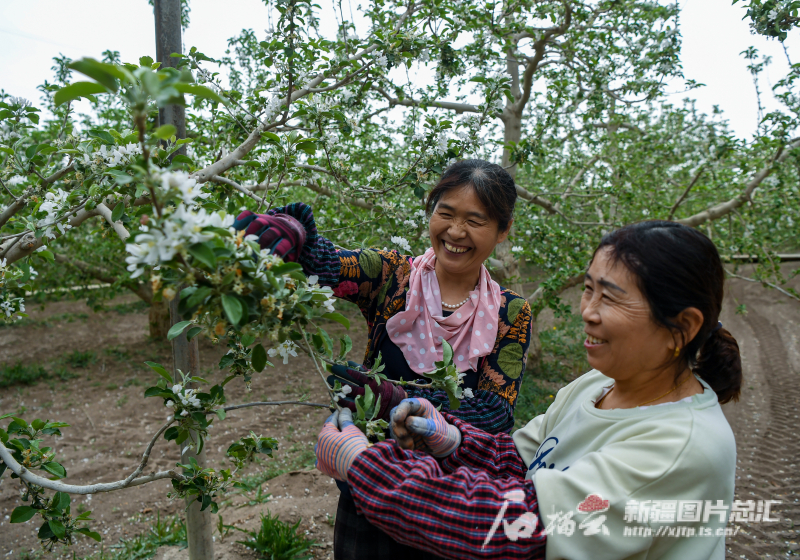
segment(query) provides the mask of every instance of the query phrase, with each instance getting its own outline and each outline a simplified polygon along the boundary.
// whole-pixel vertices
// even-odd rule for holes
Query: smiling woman
[[[391,383],[376,384],[363,376],[363,370],[372,367],[380,353],[389,380],[416,381],[435,369],[435,361],[442,360],[444,340],[453,348],[453,361],[463,381],[464,398],[452,415],[488,433],[508,433],[514,425],[514,408],[522,380],[531,332],[531,308],[525,299],[494,282],[483,264],[499,243],[506,239],[513,217],[516,189],[513,179],[501,166],[480,160],[463,160],[449,167],[429,196],[426,207],[431,247],[422,255],[414,257],[396,252],[367,249],[351,251],[335,249],[331,242],[318,234],[310,207],[298,202],[260,216],[247,212],[241,215],[234,226],[258,237],[261,245],[301,264],[307,274],[316,275],[320,284],[334,287],[334,295],[358,305],[369,326],[369,337],[363,365],[335,366],[329,384],[338,381],[351,387],[339,403],[355,411],[354,397],[365,392],[365,385],[382,398],[378,416],[388,421],[390,410],[407,396],[423,398],[445,411],[451,408],[446,392],[422,388],[404,388]],[[346,483],[338,485],[342,491],[336,517],[334,556],[337,560],[432,558],[402,545],[369,522],[357,509]],[[326,445],[317,450],[321,469],[347,463],[347,456],[328,452],[332,447]]]
[[[742,369],[736,341],[718,322],[724,283],[722,263],[713,242],[697,230],[672,222],[653,221],[627,226],[604,237],[589,266],[581,308],[586,327],[588,359],[595,368],[560,390],[550,408],[511,436],[486,433],[419,398],[405,399],[392,411],[390,429],[394,440],[368,446],[365,438],[349,429],[348,415],[330,417],[320,433],[320,443],[338,463],[317,455],[324,471],[350,484],[358,512],[402,543],[450,559],[556,560],[594,558],[615,559],[722,560],[725,556],[726,525],[732,506],[736,457],[734,437],[719,404],[738,398]],[[443,229],[443,243],[452,241]]]

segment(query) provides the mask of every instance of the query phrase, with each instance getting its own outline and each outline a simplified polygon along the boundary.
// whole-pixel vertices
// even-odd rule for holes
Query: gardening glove
[[[347,471],[357,456],[369,446],[367,438],[353,423],[351,410],[343,409],[334,413],[327,418],[318,436],[318,441],[314,449],[317,459],[316,465],[317,469],[339,481],[347,481]]]
[[[406,391],[400,386],[384,381],[379,385],[373,380],[367,377],[363,372],[369,372],[362,365],[349,360],[349,367],[338,365],[329,366],[332,375],[327,378],[328,385],[333,387],[335,381],[339,380],[344,387],[350,387],[350,391],[344,390],[347,396],[338,400],[339,404],[348,408],[353,412],[356,412],[355,397],[365,394],[365,386],[369,386],[376,397],[381,396],[380,407],[377,414],[377,419],[389,420],[389,412],[403,400],[407,397]]]
[[[461,432],[453,425],[448,423],[445,419],[427,399],[419,398],[412,398],[404,400],[390,412],[390,436],[404,449],[419,449],[419,437],[434,457],[441,458],[449,456],[461,443]]]
[[[264,214],[255,214],[247,210],[239,215],[232,226],[237,230],[245,230],[245,235],[255,235],[258,239],[259,246],[280,257],[285,261],[296,262],[306,240],[306,232],[302,224],[296,219],[285,214],[268,215]]]

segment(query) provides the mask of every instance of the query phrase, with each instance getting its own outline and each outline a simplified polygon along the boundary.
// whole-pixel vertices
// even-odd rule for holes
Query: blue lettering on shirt
[[[545,460],[548,454],[550,454],[556,447],[559,441],[557,437],[550,437],[543,442],[538,449],[535,457],[529,468],[529,470],[534,472],[540,468],[549,468],[551,469],[555,467],[555,462],[548,465]],[[549,444],[549,446],[547,442],[553,442]]]

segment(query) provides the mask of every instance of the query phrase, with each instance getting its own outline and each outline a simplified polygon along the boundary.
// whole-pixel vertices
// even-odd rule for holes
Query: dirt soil
[[[143,399],[143,392],[157,377],[142,362],[149,360],[172,366],[170,345],[147,338],[147,311],[94,313],[81,302],[57,302],[32,311],[26,324],[0,329],[0,366],[21,360],[42,363],[50,372],[62,367],[77,377],[62,380],[55,376],[34,385],[0,388],[0,413],[17,412],[29,420],[37,417],[64,421],[71,424],[53,444],[72,484],[108,482],[123,478],[134,469],[147,442],[168,416],[160,399]],[[737,438],[737,500],[780,500],[771,509],[777,523],[735,523],[736,535],[727,541],[728,559],[785,558],[800,555],[798,540],[800,525],[800,432],[798,425],[800,390],[800,303],[758,285],[734,279],[729,285],[722,321],[741,344],[745,378],[741,401],[723,407]],[[327,411],[303,406],[270,406],[234,411],[212,431],[207,450],[210,466],[226,468],[224,452],[229,442],[252,431],[279,439],[280,448],[274,457],[249,468],[247,476],[278,467],[291,471],[264,482],[262,491],[272,495],[264,504],[255,503],[255,493],[230,495],[220,511],[225,524],[255,530],[261,513],[269,511],[292,523],[302,518],[300,529],[316,541],[314,558],[332,558],[333,520],[339,493],[332,480],[314,470],[313,445]],[[73,508],[90,509],[104,544],[81,538],[73,548],[79,557],[144,532],[157,515],[181,514],[184,504],[166,498],[171,486],[166,480],[119,492],[73,498]],[[310,402],[326,402],[317,372],[306,357],[297,357],[255,377],[249,395],[237,381],[226,386],[229,404],[271,400],[290,400],[306,393]],[[19,486],[6,475],[0,482],[0,558],[17,558],[25,551],[39,550],[34,524],[10,524],[7,517],[18,504]],[[223,539],[215,529],[215,557],[219,560],[235,560],[256,557],[236,542],[243,534],[231,531]],[[220,379],[216,363],[226,350],[203,339],[200,344],[202,375],[211,381]],[[179,459],[178,447],[162,440],[155,446],[147,471],[172,468]],[[361,318],[350,313],[355,360],[366,344],[366,328]],[[96,360],[83,368],[70,366],[66,356],[74,352],[93,352]],[[163,546],[155,557],[161,560],[187,560],[187,550]],[[739,304],[746,304],[747,314],[734,313]],[[333,325],[328,332],[345,332]],[[794,288],[800,290],[800,279],[795,279]],[[114,302],[134,302],[129,297]]]

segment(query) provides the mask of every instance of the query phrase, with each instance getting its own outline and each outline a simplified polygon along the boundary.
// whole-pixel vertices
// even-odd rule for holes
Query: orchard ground
[[[104,312],[94,313],[81,301],[56,301],[41,308],[31,305],[29,318],[16,325],[0,328],[0,413],[16,412],[27,418],[57,419],[71,424],[53,446],[68,472],[67,483],[80,484],[118,480],[134,469],[146,444],[168,415],[159,398],[143,399],[143,390],[157,378],[142,362],[150,360],[171,366],[171,346],[147,338],[147,310],[127,295],[113,301]],[[738,463],[736,499],[782,500],[773,510],[777,523],[743,524],[727,545],[729,558],[782,558],[800,554],[800,491],[800,431],[798,427],[800,391],[800,304],[775,292],[741,280],[730,281],[722,321],[741,344],[745,376],[742,399],[723,408],[736,435]],[[274,455],[249,468],[244,475],[250,492],[235,491],[220,500],[223,524],[250,530],[258,527],[260,514],[269,511],[291,524],[301,519],[300,531],[315,541],[314,558],[332,558],[333,524],[339,492],[332,480],[314,469],[313,445],[327,411],[303,406],[269,406],[233,411],[212,429],[207,448],[210,466],[226,468],[224,452],[230,442],[250,432],[279,439],[280,447]],[[73,510],[93,510],[93,528],[103,534],[102,546],[82,537],[73,548],[79,559],[112,546],[146,532],[156,519],[182,514],[183,503],[166,498],[171,486],[166,480],[119,492],[73,497]],[[527,374],[517,408],[518,426],[529,419],[519,416],[544,410],[557,389],[584,367],[580,354],[581,330],[578,318],[557,320],[547,311],[539,317],[546,355],[540,375]],[[228,404],[258,401],[296,400],[305,394],[310,402],[326,403],[326,394],[308,357],[300,356],[254,377],[249,395],[239,381],[228,385]],[[19,501],[18,483],[5,475],[0,483],[0,558],[37,557],[39,548],[34,522],[11,525],[7,517]],[[221,536],[215,528],[215,556],[220,559],[251,558],[255,556],[236,542],[246,535],[231,529]],[[217,362],[226,349],[207,340],[200,340],[201,375],[209,380],[218,379]],[[172,468],[178,459],[178,447],[162,440],[155,446],[147,471]],[[359,360],[366,342],[366,326],[356,311],[348,310],[354,347],[350,358]],[[41,377],[32,384],[3,385],[1,376],[21,360],[43,366],[15,371],[24,378]],[[173,546],[159,548],[156,559],[188,558],[186,551]],[[576,287],[566,297],[575,310],[580,291]],[[327,327],[332,335],[346,332],[334,324]],[[745,304],[746,314],[736,313],[737,306]],[[789,284],[799,290],[800,277]]]

